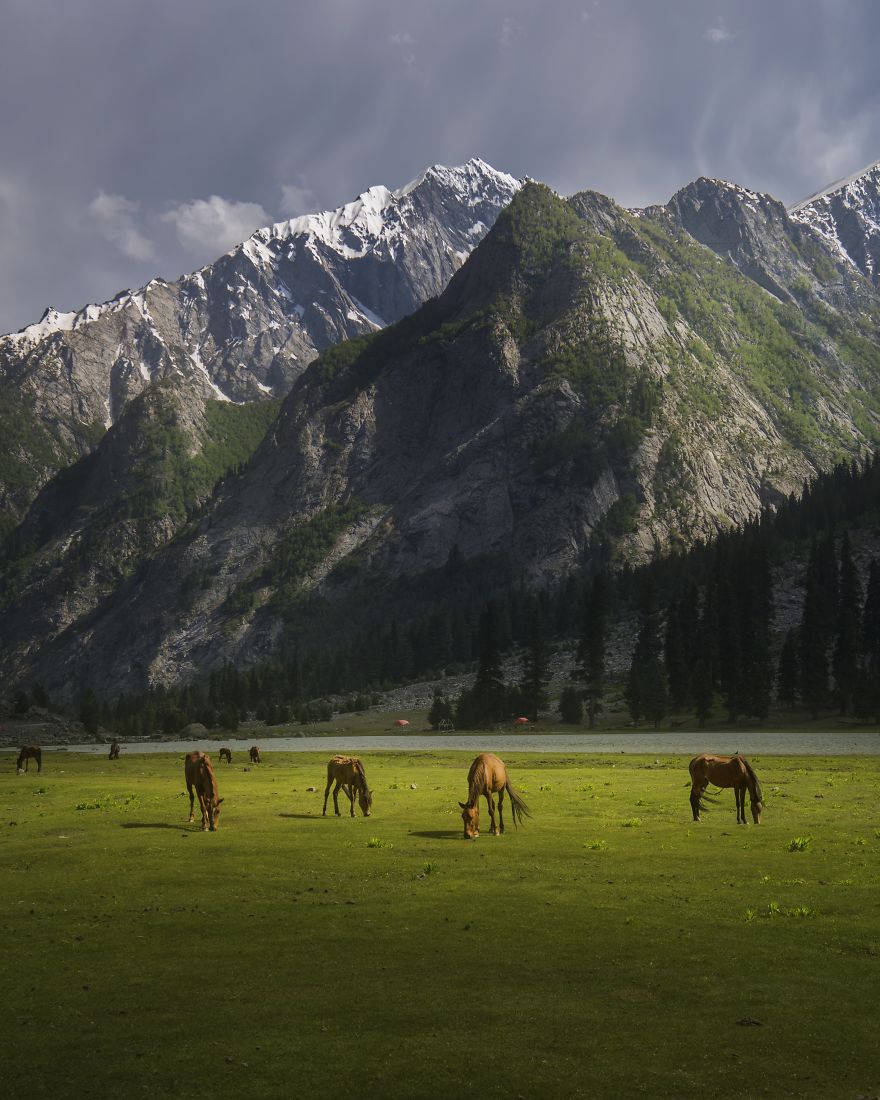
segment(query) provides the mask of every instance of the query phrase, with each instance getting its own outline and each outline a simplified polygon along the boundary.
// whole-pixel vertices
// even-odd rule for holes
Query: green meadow
[[[876,1041],[880,986],[880,758],[751,758],[764,787],[767,808],[761,827],[735,825],[733,793],[725,790],[699,826],[689,820],[687,757],[505,754],[511,778],[533,810],[526,826],[492,838],[483,802],[481,838],[464,842],[457,800],[465,797],[470,752],[363,753],[375,805],[370,818],[321,815],[326,754],[266,753],[261,767],[215,765],[224,805],[216,834],[189,824],[181,755],[125,752],[119,762],[73,753],[46,753],[43,774],[15,775],[13,755],[1,755],[0,1029],[5,1045],[0,1089],[5,1097],[314,1097],[327,1094],[390,1098],[808,1097],[853,1099],[880,1094],[880,1045]]]

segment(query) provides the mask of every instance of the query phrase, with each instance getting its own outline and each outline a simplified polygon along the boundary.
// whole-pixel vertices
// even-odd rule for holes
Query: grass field
[[[7,756],[0,777],[2,848],[0,1027],[5,1046],[0,1089],[5,1097],[315,1097],[328,1094],[359,1097],[745,1097],[853,1099],[880,1094],[880,1046],[876,1041],[880,984],[880,758],[753,758],[768,801],[763,826],[736,827],[732,792],[725,792],[701,825],[689,822],[686,757],[506,755],[511,777],[533,809],[527,827],[465,843],[458,810],[471,753],[363,754],[375,800],[372,818],[320,818],[325,755],[270,753],[262,767],[217,767],[224,803],[219,832],[204,834],[189,824],[181,757],[126,752],[120,760],[49,753],[42,775],[17,776]]]

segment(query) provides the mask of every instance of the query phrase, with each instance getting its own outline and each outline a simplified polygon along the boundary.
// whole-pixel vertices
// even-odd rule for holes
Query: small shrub
[[[744,920],[747,922],[755,921],[758,915],[757,910],[750,908],[746,908],[744,915]]]
[[[427,860],[423,865],[422,870],[422,874],[426,876],[430,875],[435,873],[436,867],[433,861]]]
[[[791,852],[798,852],[808,850],[811,844],[812,837],[796,836],[789,842],[787,850]]]
[[[601,839],[594,839],[585,843],[584,847],[590,850],[594,850],[598,851],[607,849],[607,842]]]
[[[371,837],[367,842],[366,847],[375,849],[388,848],[394,847],[392,843],[381,839],[377,837]]]
[[[640,818],[635,817],[624,820],[621,825],[625,828],[633,828],[641,826],[642,823]]]
[[[785,912],[786,917],[799,918],[811,918],[816,915],[815,910],[808,906],[803,905],[787,909]]]

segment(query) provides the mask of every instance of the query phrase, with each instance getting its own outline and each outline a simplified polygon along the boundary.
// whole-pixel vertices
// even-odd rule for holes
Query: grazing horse
[[[185,779],[190,801],[190,810],[189,823],[194,821],[194,792],[197,796],[202,814],[202,830],[216,831],[219,822],[220,808],[223,799],[219,797],[216,779],[208,754],[197,751],[185,755]]]
[[[702,754],[690,760],[689,769],[691,784],[690,801],[695,822],[700,822],[700,811],[707,809],[705,802],[705,791],[710,782],[718,788],[734,788],[737,814],[737,824],[747,824],[745,809],[745,795],[747,789],[750,797],[750,808],[755,824],[760,824],[763,807],[763,796],[759,781],[751,765],[742,755],[720,756]]]
[[[113,741],[110,748],[109,753],[109,760],[118,760],[120,756],[120,747],[119,742]]]
[[[327,765],[327,778],[322,815],[326,817],[328,794],[335,779],[335,786],[333,793],[333,799],[336,816],[341,816],[338,804],[338,793],[341,788],[350,801],[350,816],[355,818],[354,800],[356,791],[362,815],[368,818],[371,814],[372,794],[369,788],[361,759],[338,755],[331,758]]]
[[[249,749],[249,756],[251,763],[256,764],[262,763],[260,749],[255,745]]]
[[[16,766],[18,774],[22,774],[28,770],[30,758],[36,760],[38,773],[41,773],[42,767],[42,755],[40,746],[21,747]],[[24,762],[24,767],[21,766]]]
[[[231,764],[232,758],[231,749],[224,747],[219,750],[219,761],[223,762],[224,758],[228,764]]]
[[[490,834],[497,835],[504,834],[503,811],[503,801],[505,790],[509,796],[515,827],[524,816],[530,816],[530,809],[510,784],[505,765],[498,757],[490,753],[482,753],[474,759],[468,774],[468,802],[458,802],[461,808],[465,839],[475,839],[479,834],[479,799],[481,795],[486,798],[491,822]],[[498,793],[499,823],[496,827],[493,793]]]

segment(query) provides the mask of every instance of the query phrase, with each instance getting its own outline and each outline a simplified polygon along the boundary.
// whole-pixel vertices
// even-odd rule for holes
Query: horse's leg
[[[504,789],[503,787],[499,792],[498,801],[499,823],[499,830],[500,834],[504,835],[503,811]]]
[[[189,822],[193,824],[194,818],[194,791],[189,781],[187,781],[187,789],[190,801],[190,809]]]
[[[487,801],[490,819],[490,835],[498,835],[498,830],[495,815],[495,805],[493,795],[491,790],[487,789],[485,795]]]
[[[208,813],[206,800],[203,792],[199,789],[198,795],[202,816],[202,831],[208,831]]]
[[[738,804],[737,811],[738,809],[737,823],[747,824],[745,809],[745,804],[746,788],[745,784],[741,784],[736,789]]]
[[[338,794],[340,789],[342,785],[340,781],[337,780],[333,792],[333,797],[335,812],[336,817],[341,815],[338,804]]]
[[[327,803],[329,794],[333,781],[328,769],[328,777],[324,795],[324,801],[322,815],[326,817]]]
[[[353,819],[355,816],[355,796],[353,784],[349,784],[343,788],[350,802],[350,815]]]
[[[692,810],[694,822],[700,822],[700,804],[701,790],[696,780],[693,780],[690,795],[690,802]]]

